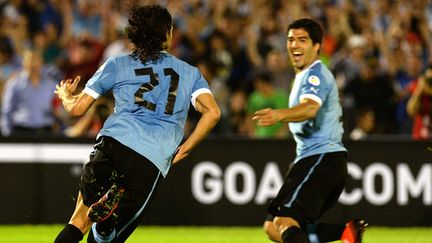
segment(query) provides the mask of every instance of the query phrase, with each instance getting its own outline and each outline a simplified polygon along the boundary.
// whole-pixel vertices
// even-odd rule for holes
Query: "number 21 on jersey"
[[[159,80],[158,75],[154,73],[153,68],[150,67],[146,68],[135,69],[135,76],[141,76],[148,75],[150,78],[150,82],[145,83],[141,85],[139,89],[135,92],[134,99],[134,103],[140,106],[142,106],[152,111],[156,111],[156,104],[146,100],[144,100],[143,96],[145,92],[150,92],[159,84]],[[165,76],[170,76],[170,83],[168,95],[164,113],[169,115],[173,114],[174,107],[177,96],[177,92],[179,79],[179,75],[171,68],[163,69]]]

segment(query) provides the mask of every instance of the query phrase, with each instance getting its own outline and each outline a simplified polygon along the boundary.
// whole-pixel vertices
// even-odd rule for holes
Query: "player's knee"
[[[299,223],[294,219],[289,217],[275,217],[273,221],[274,226],[278,232],[282,232],[289,228],[294,226],[295,227],[301,228]]]
[[[271,240],[275,242],[281,242],[281,238],[279,233],[276,229],[272,221],[265,221],[263,225],[263,229],[266,234],[270,240]]]

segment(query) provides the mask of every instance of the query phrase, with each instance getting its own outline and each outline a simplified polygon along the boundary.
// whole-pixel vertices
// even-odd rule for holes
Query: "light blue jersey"
[[[210,93],[207,81],[203,77],[198,69],[163,51],[158,62],[149,62],[144,65],[138,60],[134,60],[130,55],[124,55],[108,59],[87,83],[84,92],[96,98],[112,89],[115,100],[115,107],[114,112],[106,121],[98,136],[108,136],[113,138],[147,158],[166,176],[170,167],[173,154],[183,138],[185,124],[191,102],[195,106],[196,97],[203,93]]]
[[[296,123],[292,122],[288,124],[297,144],[296,152],[297,156],[294,162],[306,157],[313,155],[324,153],[342,151],[346,151],[342,143],[343,126],[341,121],[342,111],[339,101],[339,95],[334,76],[325,65],[318,60],[313,63],[306,69],[296,74],[295,80],[290,94],[289,107],[297,106],[303,98],[307,98],[318,102],[321,106],[315,118],[310,120]]]

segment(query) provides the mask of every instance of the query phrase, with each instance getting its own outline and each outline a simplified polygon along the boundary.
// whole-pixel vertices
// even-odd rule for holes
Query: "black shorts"
[[[84,205],[90,206],[101,198],[114,183],[124,188],[125,190],[115,213],[118,217],[116,227],[118,240],[127,238],[138,225],[156,190],[163,177],[161,173],[153,163],[143,156],[112,138],[104,136],[100,138],[95,145],[89,161],[85,166],[81,177],[80,186],[80,191],[83,197]]]
[[[347,152],[333,152],[330,153],[314,155],[300,160],[296,163],[292,164],[286,176],[283,184],[276,198],[271,201],[268,207],[269,216],[265,220],[271,220],[271,218],[276,216],[291,217],[301,224],[309,222],[315,222],[322,216],[324,212],[331,208],[337,201],[344,188],[347,177]]]

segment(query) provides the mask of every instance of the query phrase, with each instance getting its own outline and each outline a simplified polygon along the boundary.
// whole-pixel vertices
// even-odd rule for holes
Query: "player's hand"
[[[64,97],[69,96],[74,94],[80,81],[80,76],[77,76],[74,80],[70,79],[62,80],[59,85],[58,83],[56,86],[56,90],[53,92],[60,98],[58,99],[63,99]]]
[[[270,126],[275,124],[280,121],[279,114],[278,116],[278,111],[273,109],[268,108],[266,109],[259,110],[255,112],[253,118],[252,116],[252,120],[256,122],[258,126]]]
[[[179,146],[174,154],[174,156],[172,160],[172,163],[173,165],[177,163],[182,160],[189,155],[190,151],[185,149],[184,146]]]

